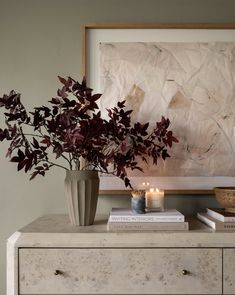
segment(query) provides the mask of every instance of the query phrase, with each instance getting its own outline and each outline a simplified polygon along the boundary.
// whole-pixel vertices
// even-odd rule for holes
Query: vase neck
[[[98,173],[97,171],[91,170],[67,170],[66,173],[66,178],[73,179],[95,179],[99,178]]]

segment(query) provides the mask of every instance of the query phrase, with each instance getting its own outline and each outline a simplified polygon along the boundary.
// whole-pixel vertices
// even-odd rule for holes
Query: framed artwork
[[[171,122],[171,128],[180,142],[170,150],[171,158],[161,162],[156,166],[149,163],[144,166],[144,173],[130,172],[131,182],[135,188],[142,189],[144,183],[149,183],[153,187],[165,189],[170,193],[204,193],[211,193],[214,186],[235,186],[235,24],[93,24],[83,25],[83,73],[86,77],[90,87],[103,94],[100,103],[101,112],[105,114],[105,108],[112,108],[119,100],[126,100],[127,109],[133,109],[133,119],[150,123],[150,128],[155,125],[155,121],[160,121],[162,115],[169,118]],[[123,182],[115,177],[101,176],[101,192],[119,193],[125,189]]]

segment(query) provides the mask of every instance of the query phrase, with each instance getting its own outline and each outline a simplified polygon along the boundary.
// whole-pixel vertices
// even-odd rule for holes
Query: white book
[[[136,222],[108,222],[107,226],[107,230],[111,232],[116,232],[135,231],[187,231],[189,227],[187,222]]]
[[[197,213],[197,216],[199,220],[200,220],[215,230],[222,231],[234,232],[235,230],[235,223],[233,222],[225,222],[219,221],[216,219],[212,217],[206,213]]]
[[[130,209],[113,208],[110,213],[109,220],[109,222],[127,222],[131,223],[136,222],[182,222],[186,221],[184,215],[175,209],[168,209],[164,211],[158,212],[147,212],[144,214],[137,214],[135,213]]]
[[[229,213],[224,210],[226,209],[220,208],[207,208],[207,214],[216,219],[223,222],[235,222],[235,214],[233,213]]]

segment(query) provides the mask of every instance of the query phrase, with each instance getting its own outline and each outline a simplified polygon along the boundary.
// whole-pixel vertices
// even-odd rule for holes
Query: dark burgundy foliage
[[[66,169],[90,169],[115,175],[124,180],[126,186],[132,187],[127,175],[128,169],[143,171],[139,164],[141,160],[147,162],[151,157],[154,164],[157,164],[159,158],[165,159],[169,157],[168,150],[174,142],[179,142],[168,129],[170,123],[169,119],[162,117],[161,121],[156,123],[156,127],[149,133],[148,131],[149,123],[143,124],[139,123],[131,124],[131,116],[132,110],[125,110],[125,101],[120,102],[113,108],[107,110],[109,118],[108,120],[102,118],[97,103],[102,94],[93,94],[92,89],[88,88],[84,78],[81,84],[70,77],[66,79],[59,76],[60,81],[63,85],[57,92],[57,96],[52,98],[50,102],[51,106],[35,107],[33,111],[28,113],[21,102],[21,95],[13,91],[0,97],[0,107],[6,108],[5,117],[6,129],[0,129],[0,141],[8,140],[10,144],[6,156],[10,158],[11,162],[17,162],[17,170],[31,171],[31,179],[38,175],[44,175],[53,165]],[[68,164],[68,168],[58,163],[56,158],[62,158]],[[80,165],[80,159],[84,159],[85,167]]]

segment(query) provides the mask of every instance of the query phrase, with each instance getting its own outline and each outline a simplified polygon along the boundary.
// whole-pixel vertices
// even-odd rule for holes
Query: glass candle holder
[[[146,207],[147,211],[164,211],[164,190],[160,190],[157,188],[155,189],[151,188],[150,190],[146,192]]]
[[[131,207],[133,212],[137,214],[143,214],[145,213],[146,205],[145,194],[145,190],[136,190],[131,192],[132,196],[131,201]]]

